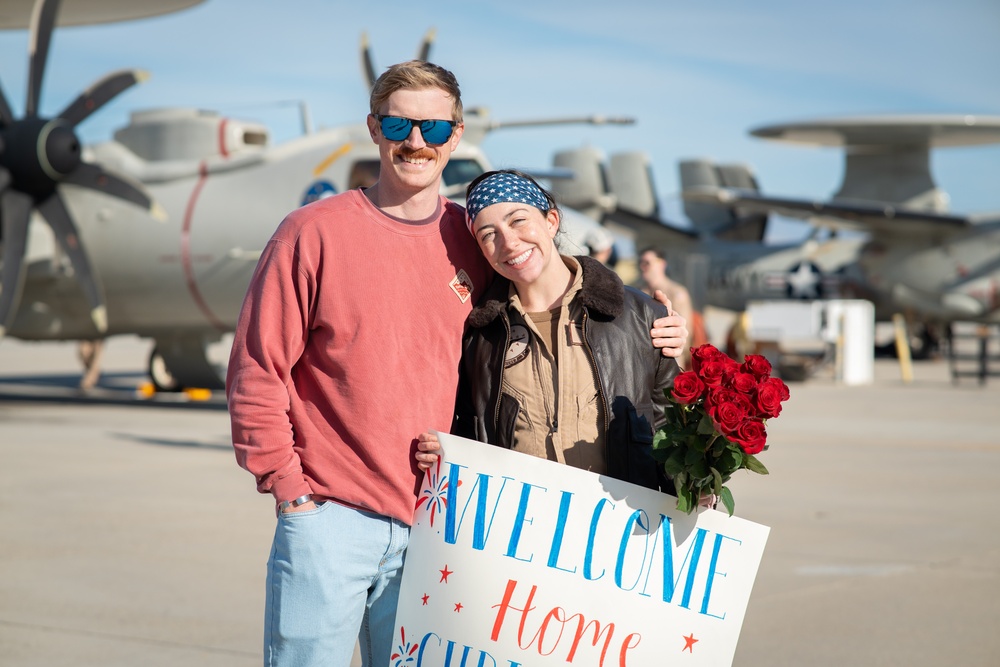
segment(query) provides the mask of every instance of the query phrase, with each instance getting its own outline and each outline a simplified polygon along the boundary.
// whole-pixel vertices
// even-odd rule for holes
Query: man
[[[691,297],[684,285],[670,279],[667,274],[667,261],[665,252],[655,247],[647,247],[640,252],[638,266],[644,285],[642,290],[651,295],[660,290],[669,300],[675,313],[684,318],[689,327],[693,327],[696,320],[700,320],[700,315],[695,313]],[[683,369],[690,369],[690,345],[685,345],[681,355],[676,359]],[[699,340],[698,345],[705,341]]]
[[[278,506],[278,520],[268,567],[265,618],[265,665],[349,665],[357,637],[364,665],[389,665],[401,571],[420,480],[414,457],[416,436],[429,428],[444,428],[452,421],[464,320],[493,274],[466,228],[464,209],[440,196],[441,174],[464,131],[459,85],[450,72],[427,62],[412,61],[388,67],[372,88],[368,129],[380,152],[380,180],[365,190],[352,190],[311,204],[288,214],[264,250],[246,296],[235,334],[227,382],[234,445],[239,464],[255,475],[259,492],[272,494]],[[686,335],[682,319],[674,317],[656,321],[657,346],[673,357]]]

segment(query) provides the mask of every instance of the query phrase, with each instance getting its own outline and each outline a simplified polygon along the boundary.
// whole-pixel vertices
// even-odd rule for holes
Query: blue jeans
[[[312,511],[279,514],[271,555],[268,562],[264,638],[264,663],[265,667],[307,666],[349,667],[357,639],[365,666],[389,666],[403,561],[409,535],[409,526],[395,519],[347,507],[334,502],[325,502]]]

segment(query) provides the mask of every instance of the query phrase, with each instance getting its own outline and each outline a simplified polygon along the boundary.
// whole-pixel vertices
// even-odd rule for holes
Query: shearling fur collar
[[[591,312],[591,316],[600,315],[612,319],[622,314],[624,307],[624,286],[618,275],[598,261],[586,256],[578,256],[574,258],[581,264],[583,285],[579,294],[580,303]],[[480,302],[471,312],[466,322],[472,327],[482,328],[498,317],[507,308],[510,281],[498,274]]]

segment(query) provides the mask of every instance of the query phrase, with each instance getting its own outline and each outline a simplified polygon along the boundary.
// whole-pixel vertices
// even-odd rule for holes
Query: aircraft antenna
[[[362,32],[360,44],[363,72],[369,91],[373,87],[377,78],[372,58],[369,40],[366,32]]]
[[[425,61],[425,62],[429,61],[430,53],[433,43],[436,37],[436,30],[432,26],[425,35],[417,54],[417,60]]]

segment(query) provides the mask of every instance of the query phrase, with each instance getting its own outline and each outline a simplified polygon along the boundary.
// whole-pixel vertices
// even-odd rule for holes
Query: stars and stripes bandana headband
[[[466,205],[468,229],[472,232],[473,222],[478,214],[487,207],[497,203],[516,202],[531,205],[545,213],[551,208],[551,204],[538,186],[526,178],[511,173],[495,173],[479,182],[468,196]]]

